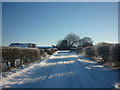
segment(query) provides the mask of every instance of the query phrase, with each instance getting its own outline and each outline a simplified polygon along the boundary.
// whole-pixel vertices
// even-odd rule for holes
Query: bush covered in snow
[[[116,62],[120,62],[120,44],[116,44],[112,46],[111,50],[110,54],[111,52],[111,57],[112,61]]]
[[[110,45],[108,44],[104,44],[102,45],[98,45],[96,49],[98,50],[96,50],[97,56],[99,56],[103,59],[102,60],[106,61],[110,59]]]
[[[9,69],[13,67],[18,67],[24,65],[22,64],[27,64],[38,60],[42,58],[41,57],[45,56],[44,55],[44,51],[36,48],[28,48],[14,47],[7,47],[3,46],[2,49],[2,65],[3,71],[7,69]]]
[[[47,50],[35,48],[29,48],[15,47],[11,47],[3,46],[2,49],[2,71],[5,71],[11,69],[9,68],[18,67],[22,67],[23,65],[24,63],[24,65],[30,63],[41,59],[46,57],[48,53],[50,55],[51,55],[56,51],[58,50],[56,48],[50,49],[45,49]]]
[[[77,49],[77,53],[79,53],[91,59],[93,59],[97,61],[102,62],[104,61],[104,63],[108,63],[117,64],[114,66],[119,65],[120,65],[120,44],[113,44],[105,43],[101,43],[93,46],[84,47],[80,47]]]
[[[85,56],[91,59],[93,59],[93,58],[95,55],[95,51],[93,46],[89,46],[85,48]]]

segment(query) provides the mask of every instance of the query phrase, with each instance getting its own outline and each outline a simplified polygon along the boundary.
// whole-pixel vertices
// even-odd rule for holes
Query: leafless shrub
[[[111,57],[112,61],[116,62],[120,62],[120,44],[114,44],[111,49]]]
[[[95,55],[95,51],[93,46],[89,46],[85,48],[85,56],[91,59],[93,59],[94,55]]]
[[[97,48],[96,52],[97,51],[96,53],[98,54],[96,55],[101,57],[103,61],[108,61],[110,58],[110,45],[108,44],[104,44],[102,45],[98,45]]]
[[[78,54],[82,54],[84,56],[88,57],[88,58],[96,60],[97,62],[101,62],[107,64],[105,65],[110,65],[111,67],[111,65],[119,68],[120,64],[120,44],[119,43],[117,44],[104,43],[100,43],[93,46],[89,46],[84,48],[82,47],[77,48],[77,52]]]

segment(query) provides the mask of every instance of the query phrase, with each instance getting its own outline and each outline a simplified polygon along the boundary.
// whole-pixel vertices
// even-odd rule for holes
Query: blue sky
[[[118,3],[116,2],[66,2],[17,2],[19,3],[11,2],[4,2],[2,8],[2,20],[3,25],[2,30],[2,40],[3,40],[2,44],[4,45],[8,45],[12,42],[31,42],[35,43],[39,45],[47,45],[56,44],[58,40],[59,40],[63,39],[66,35],[70,33],[74,33],[82,38],[85,37],[90,37],[93,39],[94,43],[103,42],[101,41],[108,42],[118,42]]]

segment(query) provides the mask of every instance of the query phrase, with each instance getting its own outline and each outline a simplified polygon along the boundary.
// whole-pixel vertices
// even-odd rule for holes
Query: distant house
[[[8,46],[15,47],[32,47],[30,48],[35,47],[38,45],[31,43],[12,43]]]

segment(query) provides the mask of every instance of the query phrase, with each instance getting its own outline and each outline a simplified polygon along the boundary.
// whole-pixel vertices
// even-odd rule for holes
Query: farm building
[[[37,45],[33,43],[12,43],[8,46],[15,47],[30,47],[33,48],[31,47],[36,47]]]

